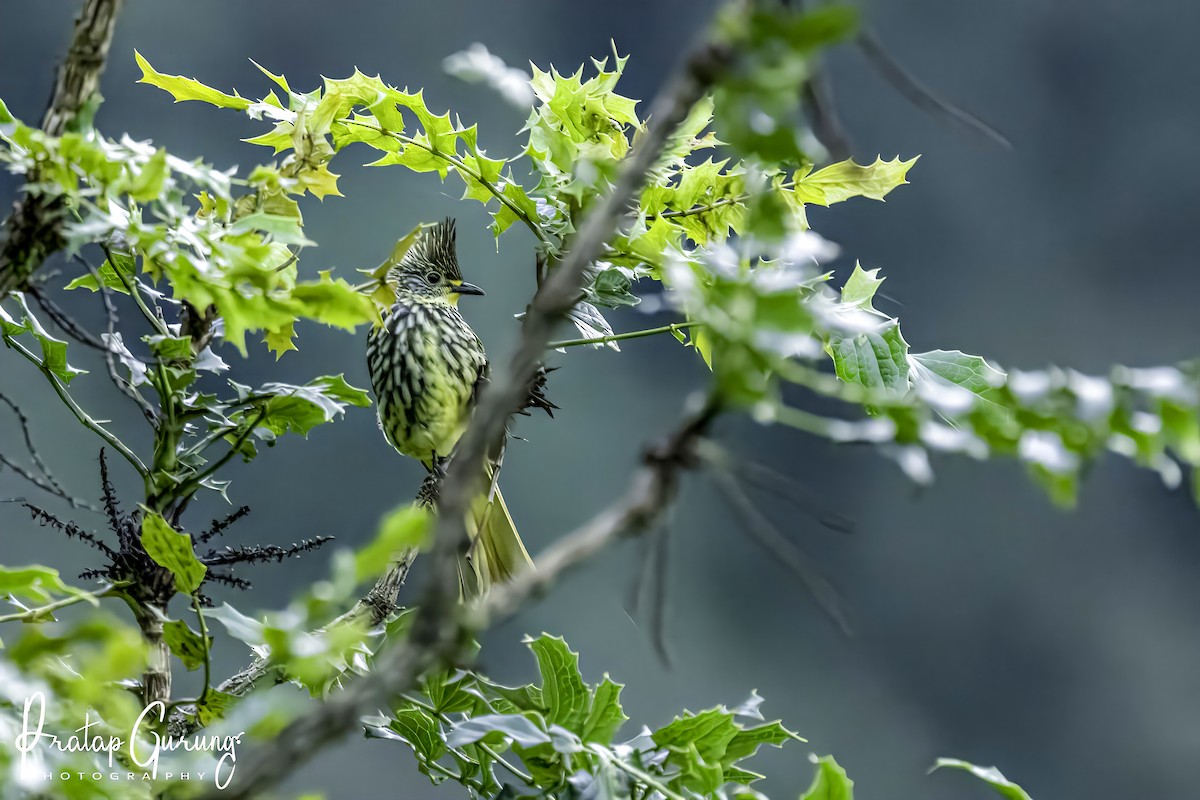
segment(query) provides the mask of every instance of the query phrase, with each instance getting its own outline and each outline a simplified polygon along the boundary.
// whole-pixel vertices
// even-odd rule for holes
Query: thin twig
[[[591,337],[557,341],[547,343],[547,349],[559,349],[587,345],[602,345],[608,343],[646,337],[666,333],[673,333],[697,326],[703,326],[703,322],[685,322],[681,323],[674,323],[660,327],[598,337]]]
[[[33,443],[29,421],[18,405],[6,395],[0,392],[0,402],[7,404],[17,418],[21,429],[26,448],[37,471],[40,475],[24,467],[11,459],[0,454],[0,462],[17,474],[38,488],[62,499],[75,508],[83,508],[96,511],[96,505],[70,495],[61,485],[50,471]]]
[[[883,78],[903,97],[915,107],[937,120],[946,122],[979,136],[1007,150],[1012,150],[1013,146],[1009,139],[975,115],[939,96],[924,84],[892,57],[877,35],[865,27],[855,40],[859,50]]]
[[[61,384],[59,380],[40,358],[10,336],[4,334],[3,341],[40,369],[62,401],[72,412],[81,424],[94,432],[125,457],[144,480],[148,477],[148,471],[142,462],[127,446],[84,411]]]
[[[99,599],[114,596],[117,592],[117,586],[110,584],[94,591],[75,594],[49,604],[21,612],[5,615],[0,615],[0,623],[20,621],[31,621],[57,610],[83,602],[94,602]]]
[[[72,319],[63,309],[43,293],[40,285],[36,287],[31,286],[25,292],[47,315],[49,319],[65,333],[79,343],[90,348],[101,351],[105,350],[104,344],[97,338]]]
[[[483,186],[518,218],[523,222],[543,245],[550,246],[550,241],[538,222],[532,218],[502,191],[483,177],[482,173],[469,167],[465,162],[454,154],[444,151],[425,143],[397,132],[385,130],[377,125],[372,125],[350,118],[343,118],[336,121],[342,124],[366,128],[391,137],[407,146],[414,146],[424,150],[434,156],[442,159],[454,166],[456,170],[474,179]]]
[[[83,262],[96,281],[102,298],[107,320],[107,340],[104,344],[104,354],[108,375],[115,386],[138,406],[147,420],[154,424],[158,417],[157,410],[134,387],[132,383],[122,378],[117,371],[115,346],[116,338],[116,326],[119,321],[116,308],[111,298],[111,290],[104,282],[98,270],[91,263]],[[113,270],[117,269],[114,263]]]
[[[837,624],[844,634],[852,636],[852,628],[843,607],[843,603],[835,588],[812,567],[804,553],[775,527],[742,490],[733,474],[723,469],[717,468],[708,472],[734,509],[741,516],[752,539],[764,549],[773,559],[777,560],[797,575],[825,613]]]

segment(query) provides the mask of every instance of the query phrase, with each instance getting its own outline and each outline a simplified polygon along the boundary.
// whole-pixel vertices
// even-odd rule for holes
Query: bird
[[[483,289],[463,280],[457,256],[456,220],[451,218],[424,228],[404,255],[387,269],[381,281],[394,293],[394,303],[381,311],[381,323],[372,327],[367,340],[367,364],[377,407],[378,423],[388,443],[401,454],[417,459],[431,474],[442,469],[469,423],[482,386],[487,382],[489,366],[483,343],[456,306],[463,295],[483,296]],[[486,490],[470,504],[466,526],[472,542],[459,571],[463,596],[478,596],[532,566],[532,561],[518,533],[495,479],[501,454],[495,454],[479,467],[484,473]]]

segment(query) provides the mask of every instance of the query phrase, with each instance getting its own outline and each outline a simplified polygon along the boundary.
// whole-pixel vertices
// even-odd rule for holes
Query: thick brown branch
[[[58,71],[55,87],[42,122],[43,131],[52,136],[62,136],[94,99],[108,55],[115,25],[123,0],[85,0],[76,24],[71,45]],[[6,224],[5,242],[0,254],[0,296],[23,288],[48,256],[63,246],[60,227],[64,207],[58,198],[39,193],[28,193],[16,205]],[[36,182],[36,175],[28,175],[27,182]]]

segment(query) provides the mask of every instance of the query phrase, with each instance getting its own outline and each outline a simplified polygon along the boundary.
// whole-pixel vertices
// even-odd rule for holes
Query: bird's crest
[[[450,217],[424,230],[417,240],[404,256],[399,265],[401,269],[414,268],[423,269],[434,268],[451,280],[462,280],[456,252],[456,220]]]

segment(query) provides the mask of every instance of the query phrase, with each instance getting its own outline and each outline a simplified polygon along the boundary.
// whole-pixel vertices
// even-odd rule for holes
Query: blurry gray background
[[[1154,476],[1108,460],[1092,473],[1075,514],[1055,510],[1014,464],[940,461],[936,486],[918,495],[893,466],[868,450],[836,448],[793,432],[730,419],[719,430],[722,442],[799,479],[859,524],[853,537],[830,533],[775,499],[761,501],[842,593],[855,621],[855,637],[842,636],[793,577],[753,546],[703,478],[690,480],[674,520],[669,580],[672,669],[655,659],[643,619],[626,612],[629,583],[643,556],[635,543],[607,555],[486,639],[484,665],[502,680],[529,679],[535,668],[519,638],[545,630],[568,638],[593,682],[606,671],[624,683],[629,736],[677,711],[742,701],[753,687],[767,699],[763,708],[811,740],[760,758],[772,796],[795,796],[809,782],[808,749],[837,755],[867,800],[985,797],[989,792],[959,774],[924,775],[942,754],[995,764],[1038,798],[1194,797],[1200,742],[1200,553],[1196,513],[1185,492],[1167,492]],[[1196,356],[1199,227],[1196,220],[1200,6],[1165,0],[1014,0],[1008,3],[916,0],[870,5],[865,13],[895,54],[927,82],[1004,130],[1016,152],[987,147],[916,112],[884,85],[853,50],[831,58],[833,84],[859,159],[923,154],[907,185],[883,204],[861,201],[810,214],[814,228],[844,246],[843,276],[855,258],[884,269],[889,305],[915,349],[954,348],[986,354],[1004,367],[1061,364],[1098,372],[1114,360],[1142,366]],[[480,123],[480,141],[493,155],[513,153],[522,118],[485,90],[442,74],[441,58],[479,40],[513,64],[575,66],[616,46],[631,55],[623,93],[646,100],[712,3],[511,1],[438,3],[130,2],[118,27],[98,125],[226,166],[256,164],[266,152],[237,142],[264,129],[236,113],[171,100],[136,81],[135,46],[160,69],[259,97],[268,87],[250,57],[304,89],[359,68],[399,86],[425,87],[429,103]],[[630,342],[622,354],[575,350],[552,379],[559,419],[523,421],[503,476],[509,504],[533,552],[598,509],[622,488],[642,441],[672,423],[688,390],[703,384],[703,367],[669,337]],[[489,296],[463,305],[495,358],[503,358],[517,333],[512,316],[531,291],[529,238],[515,228],[496,251],[478,203],[457,203],[458,186],[398,170],[356,170],[368,153],[338,158],[345,197],[304,204],[308,232],[321,246],[304,254],[304,269],[373,267],[415,222],[456,214],[465,271]],[[231,498],[254,513],[231,531],[236,541],[285,542],[320,533],[360,543],[386,509],[414,493],[420,470],[388,450],[369,411],[352,409],[345,421],[265,452],[251,470],[234,469]],[[0,95],[20,118],[39,119],[77,2],[0,0]],[[454,796],[431,788],[407,755],[387,743],[350,741],[298,767],[289,788],[324,790],[330,798]],[[79,494],[97,493],[96,442],[74,424],[34,373],[14,354],[0,353],[0,386],[39,413],[35,433],[58,475]],[[260,351],[247,363],[225,351],[240,381],[287,380],[341,370],[365,387],[364,332],[356,336],[305,326],[296,352],[276,363]],[[38,528],[12,504],[0,506],[0,555],[5,563],[47,562],[71,575],[88,565],[89,551]],[[294,589],[327,572],[327,554],[246,572],[255,590],[232,600],[244,609],[278,607]],[[100,369],[73,385],[88,407],[144,446],[131,406],[111,390]],[[226,642],[218,656],[222,673],[245,660],[241,645]],[[12,418],[0,415],[0,447],[18,453]],[[212,499],[190,511],[193,526],[225,512]],[[4,472],[0,495],[37,494]],[[99,299],[85,295],[72,305],[94,321]],[[626,331],[649,321],[628,313],[614,322]],[[139,488],[114,461],[128,498]],[[7,204],[16,182],[5,177],[0,198]]]

